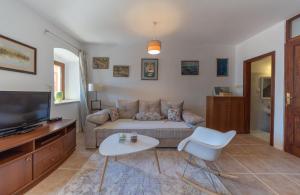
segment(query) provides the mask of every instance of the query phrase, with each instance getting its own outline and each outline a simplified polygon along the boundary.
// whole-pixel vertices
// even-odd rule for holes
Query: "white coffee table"
[[[108,162],[108,158],[111,157],[115,157],[122,155],[130,154],[147,150],[152,149],[154,149],[155,158],[157,166],[159,173],[161,173],[157,153],[155,147],[159,145],[159,140],[156,139],[151,137],[142,135],[138,135],[138,138],[136,143],[132,143],[129,141],[122,143],[119,142],[119,132],[108,137],[100,144],[99,149],[99,153],[104,156],[105,156],[104,168],[101,177],[99,191],[101,191],[106,169]],[[127,138],[130,138],[130,133],[126,133]]]

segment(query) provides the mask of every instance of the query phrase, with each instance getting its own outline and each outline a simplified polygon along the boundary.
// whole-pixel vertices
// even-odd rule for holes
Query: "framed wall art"
[[[181,75],[199,75],[199,61],[181,61]]]
[[[141,79],[144,80],[158,80],[158,59],[149,59],[143,58],[141,61]]]
[[[11,71],[26,73],[31,74],[36,74],[37,70],[36,65],[36,61],[37,49],[33,47],[17,41],[4,36],[0,35],[0,69]]]
[[[109,69],[109,57],[94,57],[93,60],[93,69]]]
[[[217,76],[220,77],[224,77],[228,76],[228,58],[218,58],[217,61]]]
[[[113,77],[129,77],[129,66],[123,65],[114,65],[113,68]]]

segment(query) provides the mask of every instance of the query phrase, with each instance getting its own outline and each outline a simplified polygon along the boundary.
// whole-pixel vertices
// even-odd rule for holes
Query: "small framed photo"
[[[113,68],[113,77],[129,77],[129,66],[125,65],[114,65]]]
[[[181,75],[199,75],[199,61],[181,61]]]
[[[93,69],[109,69],[109,57],[94,57],[93,60]]]
[[[158,59],[149,59],[143,58],[141,61],[141,79],[144,80],[158,80]]]
[[[220,77],[224,77],[228,76],[228,58],[218,58],[217,61],[217,76]]]

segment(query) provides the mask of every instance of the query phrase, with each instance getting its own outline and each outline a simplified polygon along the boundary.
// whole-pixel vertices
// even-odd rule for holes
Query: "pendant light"
[[[157,23],[155,20],[153,23],[154,34],[154,38],[148,42],[147,50],[149,54],[154,55],[159,54],[161,49],[161,41],[156,39],[155,38],[155,30]]]

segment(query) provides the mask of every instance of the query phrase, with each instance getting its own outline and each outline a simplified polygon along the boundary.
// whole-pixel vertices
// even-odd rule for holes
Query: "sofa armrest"
[[[182,117],[183,119],[186,123],[194,126],[195,125],[200,124],[204,122],[205,122],[204,118],[190,111],[184,110],[182,114]]]
[[[85,147],[88,148],[95,148],[97,147],[96,140],[96,135],[95,128],[100,125],[98,125],[94,123],[90,122],[87,120],[86,119],[85,128],[84,134],[85,140]]]

